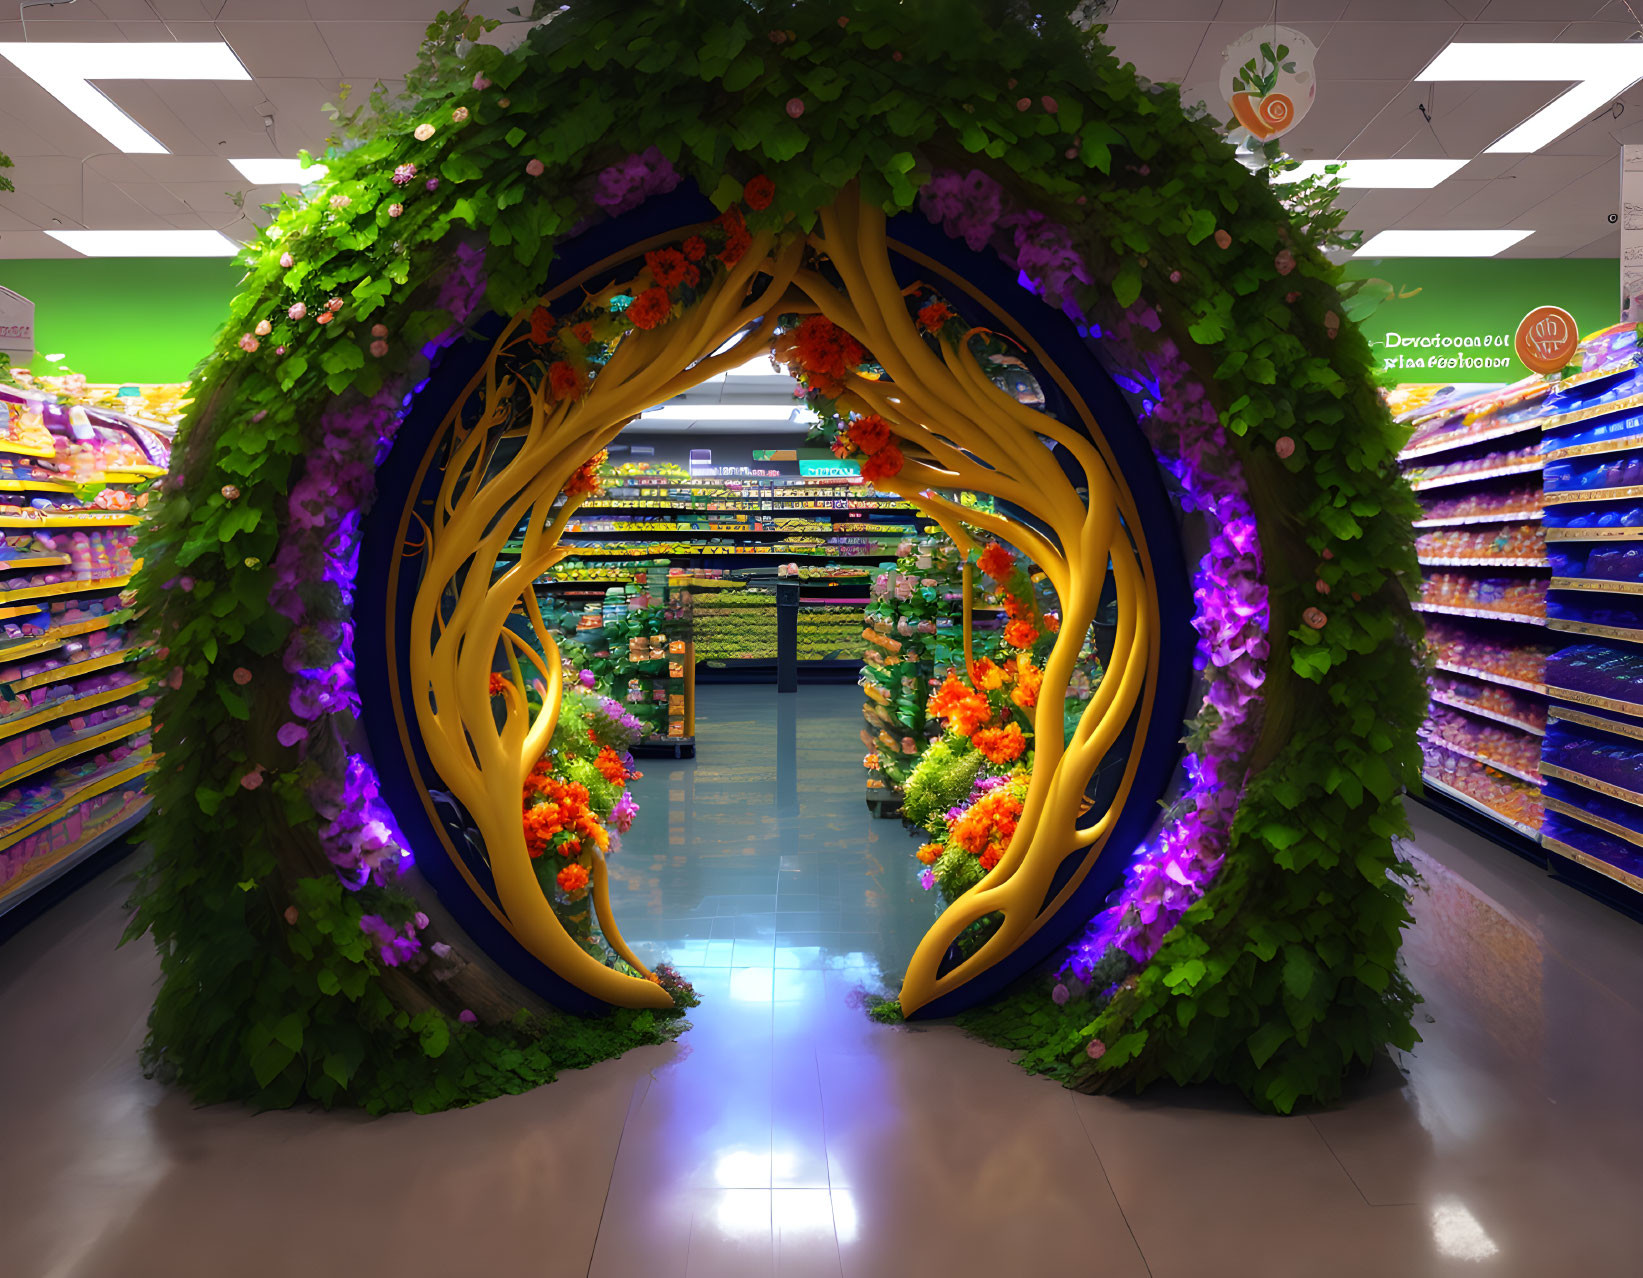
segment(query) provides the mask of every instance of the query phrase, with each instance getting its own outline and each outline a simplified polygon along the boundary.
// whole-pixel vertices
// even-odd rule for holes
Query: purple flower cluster
[[[639,811],[639,806],[628,791],[624,791],[612,809],[611,818],[617,832],[625,834],[630,829]]]
[[[972,251],[979,251],[990,242],[1005,217],[1008,198],[1002,187],[984,171],[974,169],[964,176],[951,169],[935,172],[919,194],[920,207],[929,220],[940,223],[950,237],[961,238]]]
[[[344,886],[356,891],[368,883],[383,886],[396,875],[403,859],[408,855],[394,827],[391,814],[379,796],[379,786],[373,769],[362,756],[349,754],[341,777],[324,777],[309,790],[309,798],[321,819],[320,839]]]
[[[607,745],[619,750],[626,750],[637,744],[643,735],[644,727],[641,721],[622,707],[621,703],[603,696],[589,699],[588,713],[589,726],[601,745]]]
[[[1021,272],[1024,280],[1050,304],[1067,310],[1071,303],[1070,288],[1075,281],[1088,285],[1093,281],[1080,254],[1074,248],[1070,231],[1038,210],[1017,208],[1003,187],[984,171],[974,169],[963,175],[951,170],[937,171],[919,193],[920,207],[929,219],[940,223],[947,235],[963,239],[968,247],[978,251],[992,242],[1001,230],[1013,231],[1013,241],[995,245],[1004,261]]]
[[[1012,779],[1009,775],[1001,775],[991,776],[986,775],[976,778],[969,794],[960,804],[948,809],[944,815],[945,819],[951,824],[961,819],[965,812],[985,795],[993,790],[1010,783]]]
[[[677,187],[682,179],[666,156],[653,145],[641,154],[632,154],[600,172],[596,178],[593,198],[598,207],[611,216],[617,216],[637,207],[652,195],[670,192]]]
[[[422,955],[422,946],[417,936],[415,923],[407,922],[402,929],[396,929],[379,915],[367,914],[360,918],[360,927],[376,944],[379,958],[386,966],[393,967],[415,963]]]

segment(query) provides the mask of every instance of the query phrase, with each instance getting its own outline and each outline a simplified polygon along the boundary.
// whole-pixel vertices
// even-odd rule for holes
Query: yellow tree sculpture
[[[625,336],[581,398],[556,400],[544,376],[534,388],[505,372],[505,354],[522,339],[526,317],[515,317],[445,421],[450,453],[429,525],[427,554],[413,609],[411,675],[417,718],[434,767],[480,830],[496,886],[495,910],[526,949],[579,989],[615,1005],[666,1007],[670,1000],[660,986],[607,966],[580,948],[561,925],[533,872],[520,819],[521,787],[554,733],[561,694],[558,651],[536,604],[531,582],[566,553],[557,542],[584,495],[560,496],[575,471],[642,411],[770,347],[780,315],[819,312],[860,341],[886,371],[884,381],[852,374],[842,403],[883,416],[918,457],[882,486],[917,504],[968,550],[967,523],[1016,546],[1044,571],[1060,600],[1063,622],[1047,660],[1035,715],[1034,764],[1017,832],[994,870],[943,914],[913,955],[900,1000],[910,1014],[1016,950],[1081,882],[1102,848],[1134,773],[1135,756],[1109,812],[1081,831],[1089,780],[1153,685],[1157,659],[1156,605],[1144,558],[1125,529],[1137,526],[1126,493],[1105,457],[1084,434],[1023,406],[997,388],[963,344],[932,352],[912,322],[893,272],[883,212],[850,194],[822,213],[819,233],[778,242],[764,234],[681,318]],[[1110,565],[1120,618],[1114,648],[1094,697],[1069,739],[1061,721],[1069,680],[1102,596]],[[601,930],[614,952],[643,973],[611,915],[607,869],[596,850],[591,888]],[[935,492],[961,488],[993,495],[1022,509],[1042,528],[958,506]],[[949,972],[940,971],[948,947],[973,922],[996,913],[1003,922],[980,948]],[[545,659],[505,627],[522,600]],[[1084,498],[1039,437],[1061,444],[1083,470]],[[498,716],[488,692],[499,644],[510,661]],[[519,559],[493,580],[492,567],[520,523],[526,526]],[[1081,858],[1053,901],[1044,897],[1069,852]],[[525,699],[529,667],[545,692],[534,716]],[[464,405],[478,404],[478,420],[464,426]],[[518,448],[500,461],[497,446],[505,438]],[[830,263],[839,283],[821,273],[821,258]]]

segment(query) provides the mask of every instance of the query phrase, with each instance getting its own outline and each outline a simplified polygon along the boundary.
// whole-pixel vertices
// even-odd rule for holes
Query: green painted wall
[[[1537,304],[1557,304],[1571,311],[1584,335],[1618,320],[1618,267],[1612,259],[1415,259],[1353,259],[1346,274],[1374,281],[1355,301],[1350,311],[1402,382],[1513,381],[1528,374],[1511,354],[1511,338],[1519,319]],[[66,365],[94,381],[172,382],[186,379],[214,337],[242,276],[238,265],[223,259],[55,259],[47,260],[0,260],[0,282],[36,302],[37,351],[66,354]],[[1502,359],[1509,365],[1480,366],[1482,361]],[[50,369],[37,357],[35,371]]]
[[[1572,313],[1582,336],[1619,322],[1619,268],[1615,259],[1451,259],[1442,258],[1356,259],[1347,262],[1346,275],[1371,281],[1348,306],[1386,368],[1403,383],[1513,382],[1530,374],[1512,352],[1512,339],[1520,319],[1537,305],[1558,305]]]
[[[36,349],[35,372],[49,372],[52,367],[39,356],[59,352],[65,355],[64,365],[94,382],[177,382],[186,380],[209,347],[227,313],[244,271],[230,259],[76,259],[0,260],[0,283],[35,302]]]

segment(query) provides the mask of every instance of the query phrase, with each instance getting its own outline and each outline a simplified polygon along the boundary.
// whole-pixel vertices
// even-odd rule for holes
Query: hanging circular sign
[[[1244,128],[1255,139],[1264,141],[1287,133],[1308,113],[1316,95],[1314,67],[1316,47],[1305,34],[1281,25],[1265,25],[1248,32],[1226,47],[1220,81],[1221,94],[1234,114],[1228,128]]]
[[[1579,340],[1576,322],[1571,314],[1562,308],[1548,305],[1534,308],[1519,322],[1514,338],[1514,350],[1520,361],[1535,373],[1548,374],[1557,372],[1567,366],[1574,356]]]

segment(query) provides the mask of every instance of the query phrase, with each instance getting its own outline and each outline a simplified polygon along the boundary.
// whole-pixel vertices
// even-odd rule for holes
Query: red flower
[[[547,344],[551,335],[552,314],[545,307],[537,306],[532,311],[530,317],[531,341],[538,346]]]
[[[672,304],[664,287],[656,286],[644,291],[627,307],[626,314],[638,329],[652,330],[666,320],[671,310]]]
[[[1060,628],[1060,617],[1056,614],[1050,613],[1045,615],[1044,622],[1046,630],[1052,633],[1058,632]]]
[[[979,558],[978,565],[984,574],[995,581],[1003,581],[1013,573],[1015,566],[1014,558],[1002,544],[993,541],[984,549]]]
[[[557,361],[550,366],[549,371],[550,388],[557,399],[573,399],[579,397],[582,387],[582,380],[580,375],[572,365],[564,361]]]
[[[906,458],[894,444],[887,444],[885,447],[873,453],[862,462],[860,471],[862,478],[870,482],[893,477],[901,472]]]
[[[850,440],[863,452],[869,454],[876,453],[890,443],[891,435],[889,424],[877,413],[855,418],[850,424],[848,430]]]
[[[628,779],[628,775],[620,757],[611,746],[603,746],[595,759],[595,766],[608,782],[614,785],[620,785]]]
[[[597,495],[603,490],[597,471],[608,460],[608,452],[602,450],[585,461],[567,481],[564,490],[567,495],[577,495],[584,494]]]
[[[849,333],[835,325],[823,315],[808,316],[791,335],[791,341],[783,344],[790,364],[797,364],[799,372],[808,386],[824,395],[836,395],[842,388],[845,377],[867,359],[866,351]]]
[[[590,344],[593,340],[593,328],[591,322],[584,321],[575,325],[572,329],[572,334],[576,341],[584,345]]]
[[[745,203],[754,211],[761,211],[769,207],[773,200],[775,192],[774,181],[767,176],[761,175],[748,181],[744,186],[743,197]]]
[[[699,235],[689,236],[683,243],[682,248],[683,255],[692,262],[700,262],[706,254],[707,248],[705,240]]]
[[[1004,628],[1004,641],[1012,647],[1024,649],[1030,648],[1040,634],[1030,621],[1020,619],[1011,621]]]
[[[492,672],[489,677],[489,695],[493,697],[500,695],[510,684],[506,676],[498,672]]]
[[[691,264],[679,250],[671,248],[647,252],[645,260],[657,285],[669,291],[682,283],[696,284],[700,277],[699,270]]]
[[[717,220],[717,224],[724,230],[726,238],[725,246],[717,256],[728,266],[733,266],[741,260],[751,243],[751,236],[747,230],[744,218],[739,210],[734,207],[725,211]]]
[[[954,313],[945,303],[939,300],[933,300],[917,312],[917,325],[926,331],[935,331],[953,317]]]
[[[835,456],[844,459],[854,454],[856,450],[852,442],[846,434],[842,433],[835,438],[830,447]]]
[[[560,869],[556,877],[556,881],[561,889],[568,893],[578,892],[587,886],[590,878],[587,868],[579,863],[573,862]]]
[[[996,866],[1001,858],[1003,849],[995,843],[988,846],[979,858],[979,863],[983,869],[989,871]]]

